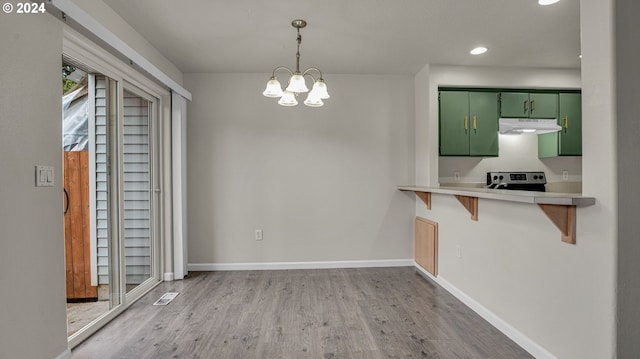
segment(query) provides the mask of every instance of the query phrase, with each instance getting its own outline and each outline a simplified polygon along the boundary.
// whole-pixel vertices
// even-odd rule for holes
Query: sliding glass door
[[[118,189],[116,185],[112,154],[117,146],[117,133],[109,115],[118,111],[117,82],[99,73],[91,73],[76,64],[63,63],[63,131],[64,223],[68,335],[70,338],[121,304],[119,242],[113,234],[117,224],[113,218],[118,218],[117,207]]]
[[[158,98],[123,78],[107,76],[73,59],[66,59],[63,68],[67,67],[68,75],[75,71],[78,83],[69,83],[63,98],[64,116],[64,169],[65,187],[64,206],[68,208],[65,215],[65,248],[67,264],[67,300],[68,334],[70,346],[74,347],[143,295],[160,281],[161,235],[160,186],[159,119],[161,102]]]
[[[155,167],[153,153],[155,141],[153,121],[157,113],[154,100],[151,96],[128,85],[123,91],[122,146],[123,205],[122,220],[126,294],[148,281],[157,281],[155,273],[157,266],[154,262],[157,258],[154,254],[157,245],[153,240],[156,232],[155,227],[156,221],[154,215],[154,186],[156,182],[154,174]]]

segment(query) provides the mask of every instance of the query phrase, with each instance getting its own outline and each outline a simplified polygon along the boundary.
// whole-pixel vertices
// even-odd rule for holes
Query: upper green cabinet
[[[534,93],[512,92],[502,92],[500,100],[500,117],[509,118],[557,118],[558,114],[558,93]]]
[[[466,91],[443,91],[439,92],[440,156],[498,156],[498,92]]]
[[[581,93],[561,93],[559,95],[559,110],[558,123],[562,128],[559,132],[540,135],[538,137],[538,154],[540,158],[560,156],[580,156],[582,153],[582,136],[581,138],[582,128]]]

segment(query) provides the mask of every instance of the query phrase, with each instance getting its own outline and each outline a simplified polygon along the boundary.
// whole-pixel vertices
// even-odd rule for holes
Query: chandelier
[[[305,99],[304,104],[311,107],[319,107],[324,105],[323,100],[330,97],[327,91],[327,87],[322,76],[322,72],[317,67],[311,67],[301,72],[300,69],[300,46],[302,39],[300,33],[300,29],[306,27],[307,23],[305,20],[292,20],[291,25],[297,29],[297,43],[296,64],[295,72],[284,66],[279,66],[274,69],[271,77],[267,84],[263,95],[267,97],[280,98],[278,104],[285,106],[295,106],[299,103],[296,98],[299,94],[308,92],[307,98]],[[286,70],[290,75],[286,89],[283,91],[280,83],[276,78],[275,73],[280,70]],[[313,82],[311,91],[306,87],[305,76],[309,76]],[[317,72],[320,77],[316,80],[309,72]]]

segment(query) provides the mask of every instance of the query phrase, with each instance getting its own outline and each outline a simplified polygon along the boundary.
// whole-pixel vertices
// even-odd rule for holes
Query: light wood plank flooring
[[[413,267],[396,268],[210,272],[191,272],[189,279],[161,284],[73,351],[72,359],[89,358],[311,358],[333,359],[342,358],[367,359],[398,358],[481,358],[501,359],[532,358],[529,354],[439,286],[417,274]],[[154,301],[167,291],[179,291],[180,295],[167,306],[151,306]]]

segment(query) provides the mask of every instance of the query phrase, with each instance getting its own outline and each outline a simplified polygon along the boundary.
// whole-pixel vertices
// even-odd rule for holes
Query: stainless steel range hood
[[[504,134],[542,134],[560,131],[561,127],[557,123],[557,119],[545,119],[523,118],[499,118],[499,133]]]

